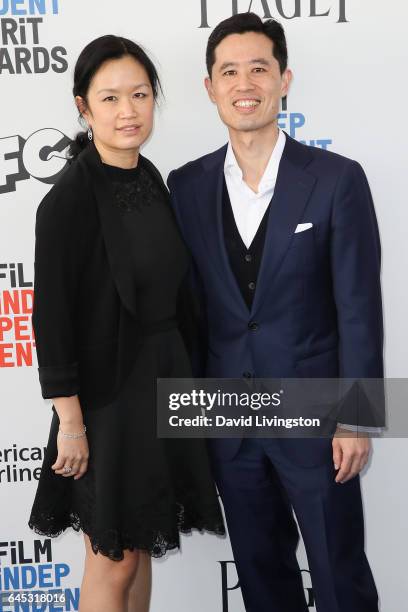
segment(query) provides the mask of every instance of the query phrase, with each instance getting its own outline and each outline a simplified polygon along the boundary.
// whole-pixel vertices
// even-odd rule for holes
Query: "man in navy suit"
[[[210,36],[207,51],[207,90],[229,132],[229,145],[173,171],[168,178],[172,201],[186,242],[191,251],[205,302],[205,317],[208,342],[206,373],[209,377],[316,378],[381,378],[383,374],[383,340],[380,277],[380,242],[372,199],[365,174],[358,163],[334,153],[301,145],[277,128],[280,99],[286,95],[291,81],[284,31],[274,19],[264,22],[253,13],[244,13],[221,22]],[[369,436],[352,436],[344,424],[327,438],[211,440],[211,455],[217,484],[222,498],[245,605],[247,612],[308,612],[296,552],[299,537],[294,512],[306,547],[318,612],[378,612],[378,596],[364,549],[364,527],[359,475],[371,452]]]

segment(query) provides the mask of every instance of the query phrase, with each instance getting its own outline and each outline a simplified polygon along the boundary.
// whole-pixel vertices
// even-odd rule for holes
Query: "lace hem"
[[[67,528],[71,527],[77,532],[81,531],[89,536],[94,554],[100,553],[115,561],[121,561],[124,557],[123,550],[140,550],[147,551],[151,557],[158,558],[162,557],[169,551],[180,547],[179,533],[190,533],[194,530],[201,532],[207,531],[219,536],[225,535],[225,529],[222,519],[219,518],[218,513],[214,510],[214,518],[209,519],[188,517],[184,507],[180,503],[177,508],[177,528],[166,531],[155,529],[138,536],[133,535],[114,529],[108,529],[98,533],[94,533],[90,525],[83,521],[77,513],[72,512],[63,520],[58,521],[52,516],[48,514],[32,514],[28,524],[31,529],[39,535],[54,538],[62,534]]]

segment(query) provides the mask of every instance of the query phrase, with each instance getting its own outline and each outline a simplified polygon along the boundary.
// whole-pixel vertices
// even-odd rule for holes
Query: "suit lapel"
[[[257,286],[251,311],[252,317],[258,311],[283,261],[298,223],[301,219],[307,203],[316,182],[316,178],[304,169],[311,159],[311,152],[307,147],[286,136],[286,142],[279,168],[274,194],[271,202],[266,232],[263,254],[259,272]]]
[[[224,164],[227,147],[225,146],[203,161],[204,173],[200,182],[196,187],[196,199],[199,204],[198,209],[201,229],[207,253],[212,265],[231,295],[234,305],[238,306],[247,318],[248,309],[231,268],[225,244],[222,217],[224,169]]]
[[[92,142],[79,156],[78,160],[86,174],[96,199],[103,237],[106,248],[110,270],[120,298],[125,307],[133,314],[137,315],[137,300],[135,284],[130,263],[131,246],[126,232],[123,231],[122,218],[120,212],[114,203],[114,195],[112,187],[105,174],[101,160],[97,150]]]

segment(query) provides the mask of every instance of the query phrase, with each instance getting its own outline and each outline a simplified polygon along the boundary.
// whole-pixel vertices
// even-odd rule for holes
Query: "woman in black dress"
[[[78,135],[71,148],[73,161],[38,207],[36,226],[34,327],[43,397],[53,399],[53,414],[47,450],[29,524],[38,533],[54,537],[70,526],[85,533],[86,557],[80,604],[80,612],[134,612],[144,608],[149,581],[146,560],[179,546],[179,533],[195,528],[224,534],[224,527],[203,441],[156,438],[156,377],[191,377],[190,361],[186,350],[188,317],[186,279],[190,262],[170,208],[167,190],[156,168],[138,152],[152,130],[155,103],[160,85],[154,65],[138,45],[120,37],[104,36],[90,43],[81,53],[74,72],[74,96],[81,117],[89,131]]]

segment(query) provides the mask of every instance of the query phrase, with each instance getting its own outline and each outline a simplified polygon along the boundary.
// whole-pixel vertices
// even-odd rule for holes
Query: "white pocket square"
[[[300,223],[302,224],[298,224],[296,228],[295,233],[299,233],[307,230],[313,227],[313,224],[311,223]]]

